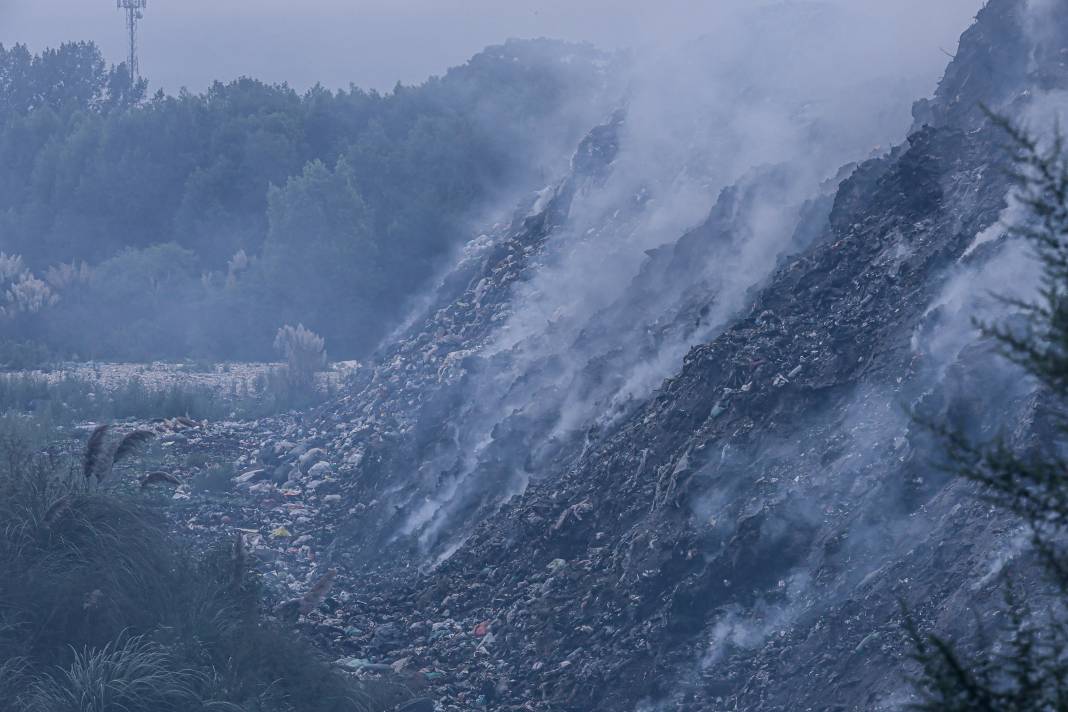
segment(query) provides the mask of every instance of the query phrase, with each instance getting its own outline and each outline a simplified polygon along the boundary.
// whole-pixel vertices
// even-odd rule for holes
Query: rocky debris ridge
[[[496,330],[513,313],[516,290],[549,260],[554,240],[582,239],[567,230],[584,199],[610,176],[625,116],[618,115],[583,142],[568,178],[544,191],[511,222],[472,244],[425,314],[399,333],[351,392],[313,414],[254,424],[209,425],[200,445],[227,440],[235,478],[216,506],[191,502],[186,524],[192,529],[242,531],[283,601],[297,601],[297,621],[336,653],[338,665],[360,676],[401,676],[426,687],[414,710],[670,710],[896,709],[910,698],[904,679],[886,673],[905,664],[896,603],[902,597],[924,620],[948,632],[961,632],[967,609],[989,610],[998,566],[1022,553],[1010,525],[973,499],[967,487],[930,466],[936,444],[906,413],[915,410],[983,436],[1007,425],[1021,447],[1043,434],[1042,398],[967,333],[967,314],[943,293],[953,278],[977,279],[1008,259],[1004,239],[974,248],[977,236],[999,223],[1008,189],[998,131],[983,121],[978,102],[1018,113],[1068,81],[1063,35],[1034,35],[1022,0],[992,0],[968,32],[934,99],[916,105],[917,124],[905,144],[845,171],[815,196],[800,195],[776,168],[760,170],[723,193],[706,223],[651,252],[624,298],[601,312],[606,324],[630,313],[635,334],[616,340],[590,326],[567,342],[599,356],[572,368],[551,353],[502,345]],[[708,265],[733,259],[755,239],[739,215],[764,202],[788,206],[761,279],[736,285]],[[634,352],[644,362],[662,355],[665,343],[685,354],[676,373],[647,394],[609,386]],[[582,392],[594,403],[619,405],[588,427],[559,430],[561,396]],[[636,195],[601,216],[603,229],[622,230],[638,221],[651,196]],[[505,417],[490,418],[477,397],[505,377]],[[470,423],[488,423],[486,443],[466,440]],[[550,339],[561,316],[536,336]]]
[[[449,437],[447,414],[454,411],[470,374],[483,362],[495,328],[510,315],[513,286],[533,268],[545,246],[567,222],[573,204],[592,191],[604,180],[618,150],[618,133],[624,117],[620,112],[604,125],[593,130],[575,152],[570,176],[540,192],[532,204],[518,211],[512,223],[472,242],[457,267],[443,279],[424,319],[400,333],[378,357],[376,365],[361,372],[355,390],[319,412],[312,426],[321,435],[314,443],[330,451],[348,502],[358,505],[347,525],[360,533],[347,544],[366,551],[368,558],[377,558],[421,498],[437,487],[437,472],[428,472],[422,485],[417,477],[398,489],[392,475],[399,471],[413,470],[428,459],[427,453]]]

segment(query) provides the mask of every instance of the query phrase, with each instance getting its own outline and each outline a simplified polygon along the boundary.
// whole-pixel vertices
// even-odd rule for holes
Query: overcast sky
[[[509,38],[545,36],[592,42],[605,48],[631,47],[684,39],[702,32],[730,0],[292,0],[150,0],[141,33],[141,67],[153,87],[173,91],[183,86],[200,91],[212,80],[248,75],[270,81],[286,81],[300,89],[318,81],[333,88],[354,84],[388,90],[398,81],[413,84],[462,62],[483,47]],[[112,0],[0,0],[0,43],[24,42],[35,50],[67,40],[86,39],[98,42],[110,62],[121,62],[125,53],[124,19]],[[903,60],[951,50],[983,0],[831,0],[870,15],[873,31],[901,51]]]

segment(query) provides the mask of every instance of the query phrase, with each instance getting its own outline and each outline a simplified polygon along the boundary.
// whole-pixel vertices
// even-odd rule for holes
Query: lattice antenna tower
[[[137,50],[137,30],[138,22],[144,17],[143,13],[147,5],[147,0],[116,0],[118,9],[125,10],[129,40],[129,46],[128,69],[132,88],[136,84],[140,77]]]

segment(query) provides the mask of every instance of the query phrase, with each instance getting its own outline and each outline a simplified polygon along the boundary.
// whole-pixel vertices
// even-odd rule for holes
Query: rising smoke
[[[619,153],[606,180],[575,198],[565,224],[554,233],[512,294],[510,313],[481,350],[486,366],[467,384],[466,407],[451,444],[423,465],[424,486],[403,529],[431,549],[453,550],[471,514],[519,492],[551,462],[557,466],[675,372],[689,348],[711,338],[746,304],[750,291],[768,277],[782,256],[799,247],[796,228],[806,200],[832,193],[842,165],[882,152],[905,137],[912,100],[930,92],[946,57],[905,36],[912,23],[874,3],[778,3],[754,6],[720,4],[704,36],[680,46],[659,39],[630,61]],[[655,270],[656,253],[680,252],[683,234],[700,244],[686,269]],[[719,219],[706,221],[719,196]],[[924,22],[947,19],[924,11]],[[701,302],[705,305],[695,319],[690,307]]]

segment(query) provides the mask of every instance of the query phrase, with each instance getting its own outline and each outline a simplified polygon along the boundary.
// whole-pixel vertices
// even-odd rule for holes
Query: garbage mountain
[[[650,175],[633,170],[635,130],[649,111],[634,100],[589,134],[575,154],[569,175],[540,192],[507,223],[473,241],[421,311],[390,340],[356,387],[293,431],[300,444],[266,443],[262,459],[279,480],[308,481],[300,459],[313,450],[336,485],[329,562],[343,568],[336,586],[375,591],[339,614],[364,658],[436,671],[433,691],[446,709],[543,710],[667,710],[898,709],[909,700],[899,599],[943,634],[966,633],[970,612],[998,605],[997,572],[1026,549],[1011,524],[976,499],[972,488],[938,468],[939,445],[911,414],[955,424],[977,438],[1006,430],[1020,447],[1043,435],[1042,395],[973,334],[972,318],[1001,317],[1005,308],[990,289],[1026,298],[1037,268],[1003,227],[1012,217],[1003,137],[980,106],[1046,126],[1068,90],[1068,29],[1064,1],[991,0],[967,31],[933,98],[916,103],[907,141],[870,157],[870,135],[838,144],[834,113],[808,116],[785,100],[780,115],[801,122],[807,146],[776,162],[742,150],[712,166],[650,164]]]

